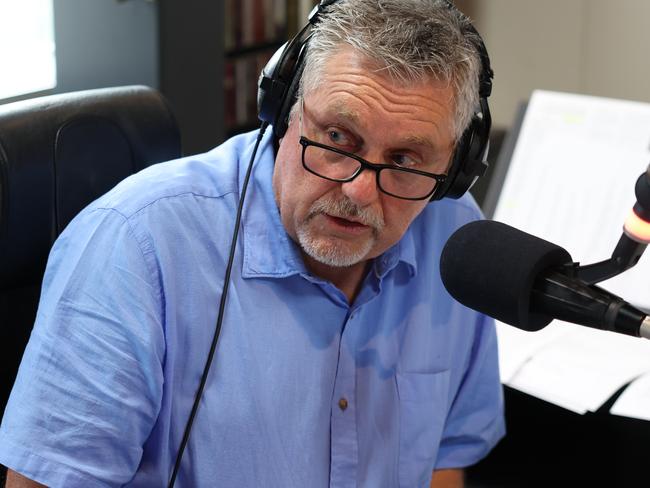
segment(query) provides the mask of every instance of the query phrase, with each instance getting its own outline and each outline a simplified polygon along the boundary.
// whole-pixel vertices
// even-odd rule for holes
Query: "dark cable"
[[[174,468],[169,481],[168,488],[173,487],[179,470],[183,454],[188,441],[193,424],[207,379],[210,368],[216,349],[221,329],[223,319],[236,246],[245,197],[257,151],[268,124],[267,122],[263,122],[259,129],[259,133],[250,160],[242,187],[230,249],[228,263],[226,269],[223,288],[215,330],[210,349],[204,368],[198,389],[196,393],[192,409],[185,427],[183,438],[181,442],[175,463]]]

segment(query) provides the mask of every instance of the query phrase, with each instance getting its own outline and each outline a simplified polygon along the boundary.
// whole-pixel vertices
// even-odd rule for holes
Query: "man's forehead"
[[[363,118],[359,111],[354,108],[344,100],[338,99],[330,101],[325,107],[319,107],[318,114],[322,117],[332,118],[335,121],[343,121],[351,123],[353,126],[358,127],[363,125]],[[416,145],[426,147],[434,150],[439,148],[429,136],[428,134],[425,135],[412,133],[408,133],[398,137],[399,141],[406,145]]]

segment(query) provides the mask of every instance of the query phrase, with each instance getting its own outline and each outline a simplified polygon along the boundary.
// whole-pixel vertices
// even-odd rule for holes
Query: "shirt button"
[[[345,411],[346,410],[348,406],[348,402],[345,398],[341,398],[338,403],[338,405],[341,411]]]

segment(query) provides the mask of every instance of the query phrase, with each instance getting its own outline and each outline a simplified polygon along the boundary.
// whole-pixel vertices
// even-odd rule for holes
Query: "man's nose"
[[[341,190],[350,200],[361,207],[364,207],[375,202],[378,199],[380,190],[377,186],[377,176],[375,171],[367,169],[364,169],[356,178],[349,182],[342,183]]]

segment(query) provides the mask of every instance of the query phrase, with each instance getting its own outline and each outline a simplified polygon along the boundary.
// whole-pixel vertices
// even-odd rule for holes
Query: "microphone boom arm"
[[[610,259],[588,265],[578,266],[575,269],[575,277],[583,281],[588,284],[595,284],[615,276],[636,265],[646,248],[648,244],[639,242],[629,237],[627,234],[623,233]]]
[[[588,284],[595,284],[615,276],[636,265],[650,240],[650,164],[646,171],[638,177],[635,187],[636,202],[629,217],[624,226],[624,231],[610,259],[596,263],[582,266],[575,265],[573,270],[576,274],[572,275]]]

